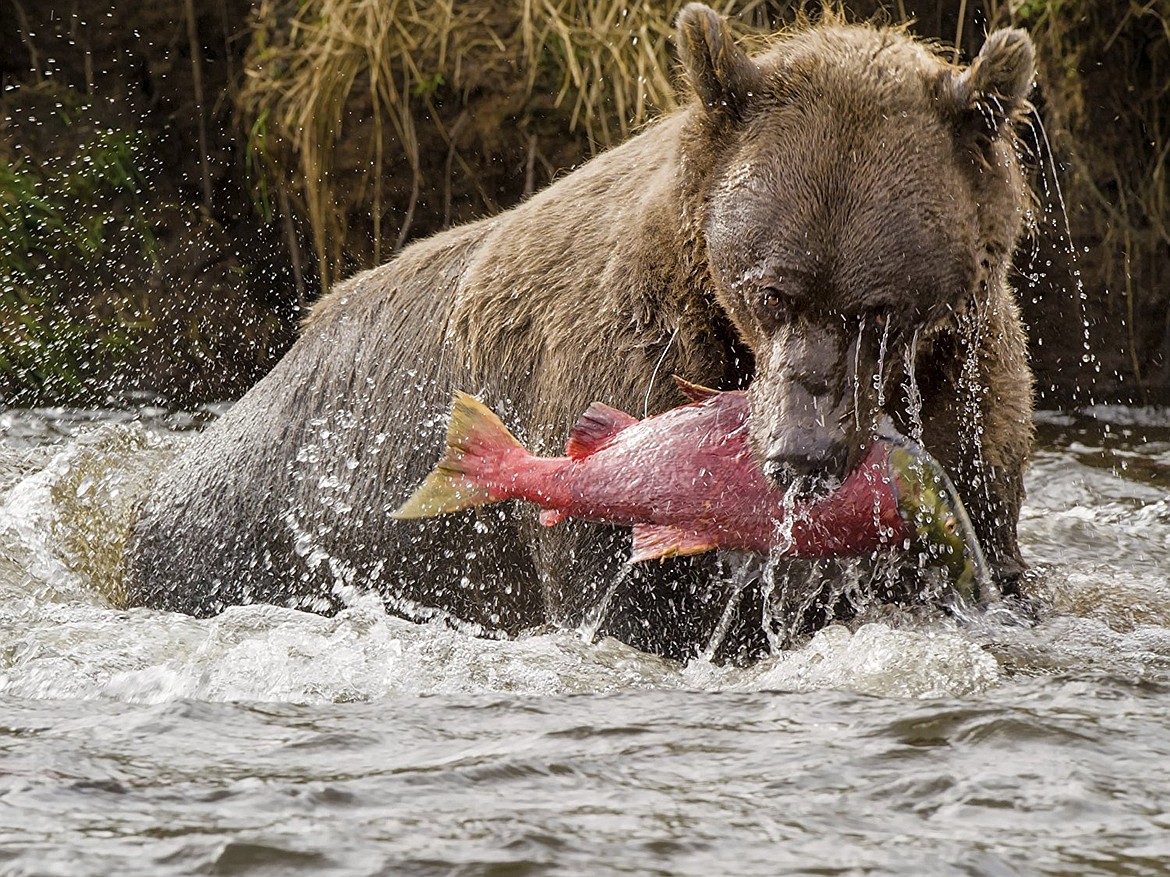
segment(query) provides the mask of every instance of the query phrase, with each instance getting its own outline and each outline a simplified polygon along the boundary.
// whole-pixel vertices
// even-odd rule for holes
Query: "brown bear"
[[[1009,582],[1021,572],[1016,526],[1031,435],[1031,380],[1020,316],[1006,277],[1028,204],[1013,127],[1023,112],[1035,69],[1032,41],[1019,29],[993,32],[970,67],[958,68],[901,29],[828,21],[780,34],[755,57],[735,45],[721,16],[694,2],[678,16],[678,46],[695,97],[687,104],[508,212],[419,241],[388,263],[342,282],[311,311],[301,337],[280,363],[164,472],[140,513],[128,552],[126,584],[133,603],[208,616],[233,603],[267,602],[328,612],[361,591],[377,591],[390,611],[412,619],[440,618],[482,635],[509,635],[541,624],[578,625],[604,597],[610,608],[601,629],[641,648],[684,658],[707,643],[737,585],[718,555],[624,568],[629,530],[573,521],[542,529],[531,508],[505,504],[426,521],[396,521],[390,516],[439,458],[453,390],[476,392],[536,451],[558,453],[577,418],[594,399],[642,416],[679,404],[669,374],[721,389],[749,386],[751,446],[774,483],[816,492],[859,461],[881,411],[922,442],[952,474],[998,576]]]

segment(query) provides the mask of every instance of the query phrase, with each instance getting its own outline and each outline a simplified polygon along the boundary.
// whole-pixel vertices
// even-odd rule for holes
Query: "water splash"
[[[909,424],[910,438],[917,443],[921,444],[924,430],[922,419],[922,409],[923,399],[917,382],[916,365],[916,359],[918,348],[919,328],[915,327],[910,343],[905,347],[903,355],[905,404],[905,410]]]
[[[875,372],[872,379],[877,401],[876,406],[879,411],[885,410],[885,372],[890,330],[890,321],[886,320],[882,325],[882,329]]]
[[[866,694],[908,697],[969,696],[998,685],[1002,674],[995,659],[972,643],[950,633],[898,630],[879,623],[864,624],[854,631],[838,624],[822,629],[799,651],[780,654],[754,668],[723,674],[723,685],[734,690],[747,689],[801,690],[846,687]],[[716,675],[697,663],[684,673],[696,681]]]
[[[802,479],[797,478],[790,483],[785,490],[781,500],[779,517],[774,521],[774,533],[772,546],[772,556],[779,557],[790,551],[795,544],[794,529],[797,520],[807,520],[810,513],[809,508],[801,508],[798,514],[797,501],[803,488],[804,483]]]
[[[859,320],[857,337],[853,345],[853,373],[852,377],[853,391],[853,404],[854,422],[856,433],[862,433],[860,394],[860,376],[861,372],[860,361],[866,323],[865,317],[863,313]]]
[[[761,590],[762,602],[760,625],[767,639],[770,652],[774,655],[779,654],[790,647],[793,622],[788,606],[790,599],[791,586],[790,573],[793,565],[778,557],[769,557],[764,565],[761,581]]]
[[[439,617],[421,625],[393,616],[372,596],[330,617],[270,606],[241,606],[209,620],[144,609],[117,611],[100,598],[86,574],[66,567],[46,521],[60,512],[54,486],[93,501],[116,482],[89,481],[74,461],[108,452],[100,437],[81,437],[29,457],[0,451],[0,594],[0,695],[152,702],[186,699],[321,703],[409,698],[427,694],[478,695],[502,692],[521,697],[643,689],[770,690],[845,689],[892,697],[973,696],[1018,675],[1078,672],[1113,673],[1159,682],[1170,680],[1170,598],[1167,594],[1170,512],[1163,486],[1102,463],[1098,440],[1059,421],[1060,445],[1041,449],[1028,476],[1029,499],[1019,528],[1026,552],[1044,566],[1025,586],[1040,608],[1039,620],[1028,624],[988,614],[972,614],[958,622],[940,615],[889,609],[856,580],[835,592],[817,592],[808,582],[850,575],[845,569],[772,563],[772,604],[788,603],[784,619],[817,609],[817,601],[848,600],[858,620],[807,637],[792,627],[772,631],[787,647],[746,669],[716,665],[717,647],[684,665],[650,656],[605,637],[590,645],[577,630],[544,630],[514,639],[486,640]],[[1089,423],[1099,431],[1102,423],[1141,425],[1129,450],[1135,460],[1168,471],[1170,440],[1164,411],[1101,410]],[[143,470],[177,438],[148,437],[129,457],[142,457]],[[728,590],[744,597],[763,581],[745,576]],[[122,447],[105,431],[111,465]]]
[[[987,467],[984,454],[983,438],[985,427],[983,412],[983,397],[989,390],[980,375],[980,356],[987,327],[987,319],[979,306],[966,309],[959,317],[959,335],[964,343],[958,390],[960,394],[964,427],[960,431],[959,437],[962,456],[971,461],[973,482],[969,487],[986,493],[991,489],[986,477]]]
[[[620,587],[630,580],[635,566],[627,560],[603,592],[600,599],[587,611],[578,631],[582,641],[586,643],[593,643],[596,639],[598,631],[607,618],[613,599]]]
[[[1053,221],[1053,226],[1057,228],[1057,238],[1063,245],[1073,267],[1071,272],[1074,288],[1074,304],[1080,322],[1081,342],[1081,364],[1092,368],[1095,375],[1101,372],[1101,364],[1092,349],[1091,330],[1087,312],[1087,297],[1079,265],[1079,255],[1074,244],[1068,212],[1051,143],[1039,112],[1033,107],[1026,120],[1036,146],[1036,156],[1040,169],[1040,181],[1046,200],[1051,204],[1054,192],[1062,226]],[[1084,390],[1078,378],[1074,386],[1074,400],[1092,405],[1094,400],[1091,395],[1084,401],[1080,397]],[[1032,254],[1033,263],[1038,252],[1034,250]],[[1050,176],[1053,182],[1050,190],[1048,181]]]
[[[104,425],[82,433],[50,458],[45,466],[13,484],[0,504],[0,537],[23,556],[30,575],[44,588],[117,604],[125,602],[121,586],[122,557],[137,503],[156,473],[172,455],[174,444],[134,423]]]
[[[781,622],[777,628],[777,618],[785,618],[782,614],[778,615],[772,611],[773,596],[778,585],[781,587],[780,606],[786,605],[789,584],[787,572],[791,563],[784,556],[794,545],[793,529],[798,518],[797,499],[802,489],[801,479],[796,479],[786,488],[781,503],[781,515],[774,523],[774,537],[772,550],[764,565],[761,576],[762,606],[760,624],[769,644],[769,648],[774,654],[788,647],[790,642],[786,623]],[[803,509],[801,513],[807,518],[808,511]]]
[[[730,583],[731,589],[728,599],[720,618],[716,624],[706,646],[700,654],[699,661],[712,661],[724,644],[731,625],[739,610],[744,594],[755,583],[757,574],[755,564],[748,562],[740,562],[733,565]]]
[[[825,598],[827,589],[832,583],[823,570],[824,561],[801,561],[772,557],[765,564],[762,577],[761,627],[773,656],[800,647],[810,611],[817,602]]]

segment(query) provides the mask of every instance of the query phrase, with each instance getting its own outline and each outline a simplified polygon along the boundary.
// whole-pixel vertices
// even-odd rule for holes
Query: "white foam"
[[[57,454],[47,467],[21,478],[4,494],[0,503],[0,540],[12,560],[24,573],[23,588],[38,587],[54,589],[84,600],[89,593],[83,582],[73,575],[55,551],[56,539],[53,526],[56,516],[51,489],[68,466],[73,451],[69,450]]]
[[[696,662],[685,668],[683,676],[698,687],[735,690],[763,690],[808,691],[820,689],[845,689],[872,695],[916,698],[975,695],[999,683],[1001,674],[997,661],[977,644],[956,633],[898,629],[879,623],[868,623],[853,632],[838,624],[819,631],[805,647],[783,653],[745,670],[732,670]]]

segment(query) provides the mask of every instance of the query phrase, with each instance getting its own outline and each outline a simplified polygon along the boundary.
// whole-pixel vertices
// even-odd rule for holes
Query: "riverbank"
[[[0,36],[0,405],[178,403],[236,398],[271,367],[291,342],[305,307],[335,280],[386,259],[409,240],[506,208],[673,106],[677,81],[670,26],[679,5],[572,0],[530,5],[491,0],[468,4],[370,4],[344,0],[193,0],[181,7],[113,6],[106,0],[78,0],[71,15],[16,2],[15,24]],[[1170,140],[1170,24],[1153,5],[942,0],[931,4],[886,3],[887,20],[916,16],[912,30],[975,54],[988,27],[1012,24],[1028,27],[1038,44],[1041,68],[1034,121],[1023,133],[1037,197],[1033,238],[1020,249],[1015,280],[1030,331],[1042,405],[1076,405],[1095,399],[1158,400],[1170,395],[1170,193],[1164,167]],[[728,4],[744,37],[794,20],[790,5],[745,0]],[[847,4],[854,19],[872,16],[881,4],[859,0]]]

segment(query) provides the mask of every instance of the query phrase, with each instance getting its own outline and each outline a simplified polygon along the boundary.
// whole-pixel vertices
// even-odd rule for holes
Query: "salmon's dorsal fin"
[[[698,402],[703,401],[719,394],[721,391],[690,382],[677,375],[672,375],[674,382],[682,394],[692,402]]]
[[[717,547],[714,537],[695,531],[669,526],[646,524],[640,524],[633,527],[633,551],[629,562],[634,563],[647,560],[704,553]]]
[[[637,422],[637,418],[624,412],[599,402],[593,402],[586,410],[572,430],[566,445],[565,452],[569,457],[580,459],[596,452],[609,444],[618,433]]]

